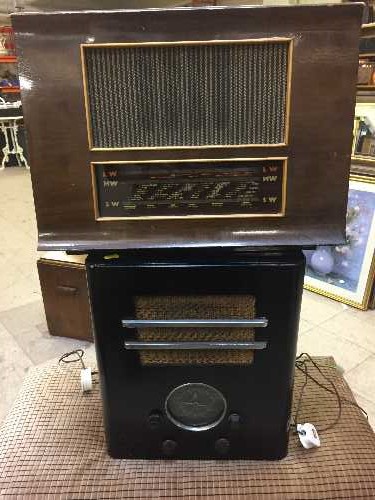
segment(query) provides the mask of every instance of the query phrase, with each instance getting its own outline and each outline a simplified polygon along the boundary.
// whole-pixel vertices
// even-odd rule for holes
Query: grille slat
[[[88,101],[93,148],[113,148],[184,147],[224,145],[281,144],[285,139],[289,41],[192,45],[130,46],[86,47],[84,52],[86,69]]]
[[[201,296],[197,295],[181,296],[135,296],[135,311],[137,320],[200,319],[255,319],[255,297],[251,295],[209,295]],[[254,351],[252,350],[140,350],[140,364],[149,365],[231,365],[235,364],[239,365],[253,363]],[[254,341],[255,336],[253,328],[244,327],[234,328],[219,327],[213,328],[196,327],[192,328],[183,328],[179,327],[171,328],[165,327],[145,328],[139,327],[137,331],[137,340],[148,342],[161,342],[166,341],[181,342],[228,341],[249,342]]]

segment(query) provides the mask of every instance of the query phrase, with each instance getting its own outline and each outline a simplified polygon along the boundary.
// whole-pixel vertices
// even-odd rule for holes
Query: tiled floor
[[[73,340],[49,336],[45,320],[36,266],[36,226],[29,172],[18,168],[9,168],[0,173],[0,371],[0,422],[8,410],[18,391],[25,373],[29,367],[78,347],[88,348],[89,344]],[[361,312],[325,298],[305,291],[302,308],[298,352],[307,352],[313,355],[333,355],[344,371],[345,376],[356,396],[359,403],[368,411],[371,423],[375,426],[375,311]]]

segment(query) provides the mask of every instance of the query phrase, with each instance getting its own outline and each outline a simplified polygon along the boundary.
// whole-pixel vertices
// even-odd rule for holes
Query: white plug
[[[317,431],[314,425],[310,423],[306,423],[304,424],[297,424],[297,432],[301,443],[304,448],[308,449],[321,446],[320,439]]]
[[[83,393],[88,392],[92,390],[93,383],[92,378],[92,372],[91,367],[88,367],[84,369],[81,369],[81,389]]]

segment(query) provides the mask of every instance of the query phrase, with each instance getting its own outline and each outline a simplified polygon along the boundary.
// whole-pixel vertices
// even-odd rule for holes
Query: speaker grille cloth
[[[183,319],[253,319],[255,315],[255,297],[247,295],[205,295],[203,296],[140,296],[135,298],[136,319],[150,320]],[[182,364],[186,365],[203,364],[250,364],[253,360],[253,351],[230,350],[226,351],[188,350],[163,351],[156,350],[154,351],[140,351],[140,360],[143,365],[158,364]],[[137,330],[138,339],[144,341],[254,341],[254,330],[250,328],[146,328]]]
[[[85,49],[88,101],[93,148],[114,148],[225,145],[275,144],[284,142],[286,114],[288,54],[289,42],[261,42],[203,45],[128,47],[94,47]]]

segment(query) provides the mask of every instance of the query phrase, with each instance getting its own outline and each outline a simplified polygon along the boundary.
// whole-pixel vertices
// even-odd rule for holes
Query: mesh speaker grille
[[[135,298],[135,309],[137,319],[149,320],[184,319],[253,319],[255,315],[255,297],[247,295],[225,295],[215,296],[205,295],[203,296],[141,296]],[[226,351],[185,350],[167,351],[156,351],[140,351],[140,359],[142,365],[159,364],[177,365],[182,364],[186,365],[203,364],[207,365],[218,364],[250,364],[253,360],[253,351],[230,350]],[[254,341],[254,330],[249,328],[146,328],[137,330],[138,339],[144,341]]]
[[[224,145],[271,144],[283,143],[285,139],[289,41],[280,42],[236,43],[197,45],[187,45],[86,47],[85,56],[87,99],[89,110],[92,146],[98,148],[114,148],[183,147]]]

